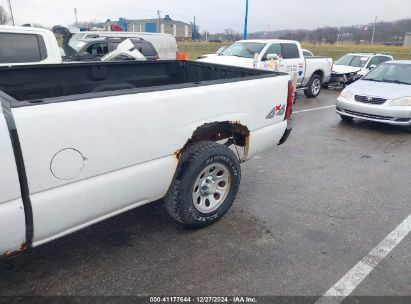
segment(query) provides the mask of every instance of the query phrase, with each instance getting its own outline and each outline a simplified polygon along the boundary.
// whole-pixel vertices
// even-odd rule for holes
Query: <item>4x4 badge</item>
[[[272,109],[268,115],[267,114],[266,119],[271,119],[275,117],[276,116],[280,116],[284,114],[285,110],[285,105],[278,105],[273,109]]]

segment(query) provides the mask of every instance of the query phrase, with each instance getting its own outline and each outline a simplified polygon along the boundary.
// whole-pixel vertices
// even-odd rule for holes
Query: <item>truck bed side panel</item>
[[[311,77],[315,72],[320,71],[323,75],[323,80],[322,78],[323,83],[325,83],[329,81],[331,73],[333,62],[331,58],[319,57],[306,57],[305,60],[306,64],[305,65],[305,75],[308,75],[304,79],[302,86],[305,87],[307,86],[309,81],[310,81]]]
[[[18,175],[7,124],[0,104],[0,256],[8,252],[19,250],[26,240],[26,233],[24,209],[21,197]]]
[[[136,206],[161,198],[167,192],[178,162],[177,153],[186,143],[196,129],[206,123],[228,121],[241,123],[251,131],[249,158],[262,151],[264,147],[257,142],[258,131],[265,129],[272,137],[269,144],[276,145],[285,131],[284,114],[267,119],[267,115],[276,107],[286,104],[288,76],[279,76],[252,80],[130,95],[123,95],[14,108],[13,112],[20,138],[32,203],[34,220],[34,245],[39,244],[81,228],[99,220]],[[254,149],[252,138],[257,139]]]

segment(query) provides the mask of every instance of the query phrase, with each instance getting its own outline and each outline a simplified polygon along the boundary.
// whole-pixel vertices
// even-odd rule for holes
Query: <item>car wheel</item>
[[[353,121],[354,118],[349,116],[344,115],[340,115],[341,119],[342,120],[348,122],[349,122]]]
[[[313,98],[317,97],[320,93],[322,88],[322,80],[320,76],[316,74],[313,74],[308,84],[307,89],[304,90],[304,93],[307,98]]]
[[[240,185],[241,173],[240,165],[238,157],[226,146],[212,142],[200,142],[192,145],[183,153],[171,186],[164,200],[168,211],[171,216],[186,227],[195,228],[202,228],[214,223],[223,217],[231,207],[237,194]]]

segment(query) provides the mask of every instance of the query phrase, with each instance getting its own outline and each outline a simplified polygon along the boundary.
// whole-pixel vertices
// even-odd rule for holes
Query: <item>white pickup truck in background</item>
[[[299,42],[288,40],[243,40],[234,43],[219,54],[218,55],[200,59],[199,61],[210,63],[268,70],[290,73],[292,81],[296,84],[297,89],[302,89],[307,97],[312,98],[318,96],[322,90],[322,85],[328,82],[330,78],[333,64],[333,59],[324,57],[304,57],[303,50]]]
[[[293,89],[288,74],[186,61],[143,61],[139,62],[97,62],[9,67],[0,67],[0,255],[6,255],[45,243],[131,209],[163,198],[171,216],[187,227],[200,228],[216,222],[229,210],[237,194],[241,177],[240,163],[284,142],[291,131],[290,121]]]

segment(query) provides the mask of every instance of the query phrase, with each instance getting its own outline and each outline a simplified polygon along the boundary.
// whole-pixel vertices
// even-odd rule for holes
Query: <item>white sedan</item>
[[[346,87],[338,98],[336,104],[336,111],[344,121],[350,121],[354,118],[358,118],[395,125],[411,126],[411,60],[407,61],[392,61],[384,63],[379,66],[358,81]]]

